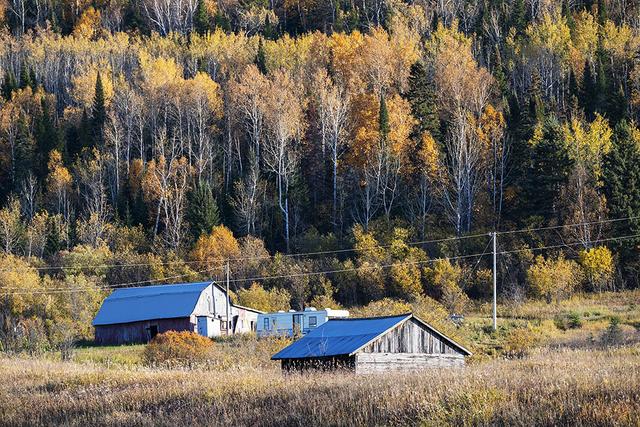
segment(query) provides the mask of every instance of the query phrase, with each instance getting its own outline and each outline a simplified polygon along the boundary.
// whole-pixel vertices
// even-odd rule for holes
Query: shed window
[[[315,316],[310,316],[309,319],[309,327],[311,328],[315,328],[317,325],[317,317]]]
[[[264,330],[270,330],[270,326],[269,319],[270,318],[266,317],[264,319]]]

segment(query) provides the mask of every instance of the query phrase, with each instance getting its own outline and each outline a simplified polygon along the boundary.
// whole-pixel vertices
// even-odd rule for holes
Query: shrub
[[[165,333],[157,335],[145,348],[143,355],[144,363],[150,366],[157,366],[161,365],[174,366],[186,366],[190,367],[205,362],[209,357],[214,343],[209,339],[193,332],[189,332],[185,331],[181,332],[170,331]]]
[[[624,338],[622,330],[619,324],[620,320],[617,316],[613,316],[610,320],[610,324],[604,332],[601,337],[601,344],[605,347],[617,346],[622,344]]]
[[[508,333],[503,346],[503,352],[506,357],[511,358],[521,358],[529,355],[531,350],[539,341],[539,337],[537,333],[528,327],[526,328],[520,328],[514,329]]]
[[[575,312],[567,313],[559,314],[554,317],[554,323],[557,328],[561,330],[574,329],[578,329],[582,327],[582,319],[579,313]]]

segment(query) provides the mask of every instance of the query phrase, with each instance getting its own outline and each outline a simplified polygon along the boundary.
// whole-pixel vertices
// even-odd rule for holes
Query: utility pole
[[[226,278],[226,334],[229,335],[230,333],[231,322],[230,321],[230,296],[229,292],[230,274],[230,269],[229,262],[228,259],[225,266]]]
[[[493,246],[493,330],[496,331],[497,329],[497,234],[495,231],[491,233]]]

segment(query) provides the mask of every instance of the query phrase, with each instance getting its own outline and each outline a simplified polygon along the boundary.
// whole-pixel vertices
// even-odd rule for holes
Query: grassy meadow
[[[475,354],[464,369],[432,370],[409,374],[391,374],[363,376],[341,373],[282,376],[278,364],[269,360],[271,354],[286,344],[286,340],[258,340],[250,336],[216,340],[210,363],[195,369],[148,367],[143,362],[144,345],[113,347],[85,347],[76,349],[73,362],[64,362],[54,353],[31,357],[0,357],[0,423],[4,425],[191,425],[195,424],[280,426],[345,425],[640,425],[640,346],[638,293],[606,294],[587,298],[578,296],[559,305],[528,303],[518,306],[502,306],[499,331],[490,332],[490,312],[480,306],[468,317],[458,331],[473,347]],[[619,319],[615,344],[604,342],[614,317]]]

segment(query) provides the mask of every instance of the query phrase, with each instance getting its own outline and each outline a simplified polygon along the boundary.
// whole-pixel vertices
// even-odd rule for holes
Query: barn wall
[[[359,351],[363,353],[412,353],[457,355],[461,353],[452,347],[444,340],[440,336],[435,334],[414,319],[409,319],[400,326],[382,336]]]
[[[392,371],[408,371],[429,368],[458,367],[465,366],[464,356],[460,355],[447,355],[443,354],[437,355],[431,354],[409,353],[358,353],[355,357],[355,365],[356,373],[361,374]]]
[[[196,325],[192,323],[189,317],[184,318],[166,319],[162,319],[110,325],[101,325],[95,326],[95,340],[98,345],[115,345],[141,343],[145,343],[149,341],[150,337],[148,328],[153,325],[158,325],[158,333],[170,331],[196,331]]]
[[[356,366],[355,361],[355,356],[348,356],[323,357],[298,359],[285,359],[281,360],[281,366],[283,371],[288,372],[321,371],[333,371],[337,370],[354,371]]]

